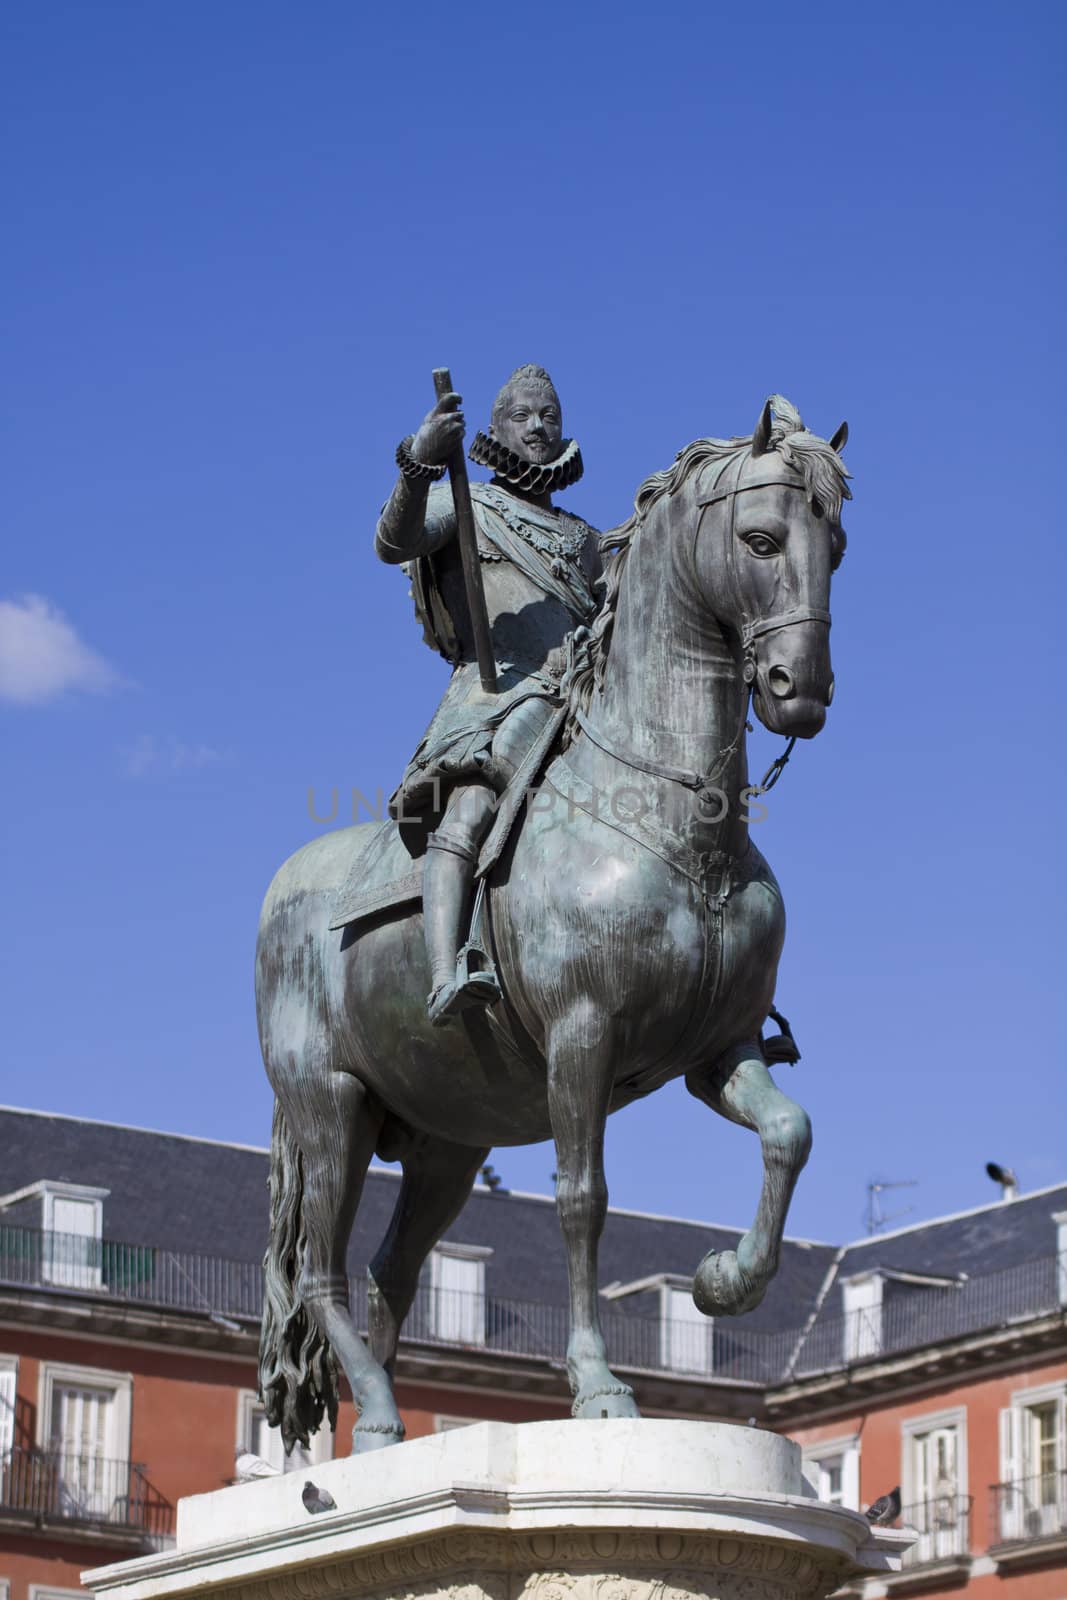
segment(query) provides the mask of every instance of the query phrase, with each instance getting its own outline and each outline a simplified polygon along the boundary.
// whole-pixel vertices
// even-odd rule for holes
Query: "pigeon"
[[[872,1526],[888,1526],[898,1519],[901,1509],[901,1495],[900,1486],[896,1486],[892,1491],[879,1497],[867,1510],[865,1514]]]
[[[280,1475],[280,1469],[259,1456],[240,1448],[236,1453],[235,1464],[238,1483],[245,1483]]]
[[[336,1502],[328,1491],[321,1490],[308,1479],[304,1485],[301,1496],[302,1502],[306,1510],[312,1515],[327,1512],[336,1509]]]

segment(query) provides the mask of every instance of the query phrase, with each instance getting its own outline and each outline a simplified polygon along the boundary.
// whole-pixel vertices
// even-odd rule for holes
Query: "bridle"
[[[678,784],[697,793],[699,801],[703,792],[712,791],[720,774],[739,747],[745,730],[751,731],[748,715],[751,688],[757,674],[754,641],[761,636],[801,622],[814,621],[830,625],[831,615],[827,609],[801,606],[759,618],[744,618],[741,627],[743,694],[738,728],[732,741],[721,750],[711,770],[704,774],[652,761],[606,742],[579,707],[575,709],[575,720],[594,745],[634,770]],[[740,479],[748,454],[743,448],[738,453],[733,485],[717,489],[697,501],[700,513],[696,520],[690,564],[696,573],[696,551],[706,507],[729,500],[729,518],[726,540],[726,561],[734,594],[740,596],[735,553],[735,506],[738,495],[764,487],[781,487],[799,490],[807,495],[807,485],[801,480],[792,481],[768,477],[741,484]],[[753,798],[769,792],[776,784],[796,745],[796,735],[789,737],[784,752],[771,764],[760,783],[748,791]]]
[[[726,542],[726,562],[735,595],[740,596],[740,586],[737,580],[735,541],[735,516],[736,498],[743,493],[766,487],[778,487],[798,490],[807,495],[807,485],[801,480],[786,480],[779,478],[760,478],[741,485],[740,480],[747,456],[743,449],[738,455],[734,484],[703,496],[697,502],[700,512],[693,541],[692,566],[696,572],[696,545],[699,538],[705,508],[729,499],[729,517]],[[757,619],[747,618],[742,621],[740,632],[743,654],[742,674],[744,682],[749,686],[755,681],[756,671],[754,644],[756,638],[799,622],[816,621],[830,625],[831,615],[827,609],[814,607],[795,607]]]

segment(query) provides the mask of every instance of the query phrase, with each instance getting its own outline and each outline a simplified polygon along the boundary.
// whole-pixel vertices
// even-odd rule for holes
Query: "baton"
[[[466,595],[473,629],[476,655],[482,689],[491,694],[497,693],[497,675],[484,592],[469,483],[462,442],[450,455],[447,463],[457,523],[457,533]],[[440,368],[432,371],[437,400],[454,390],[449,368]]]

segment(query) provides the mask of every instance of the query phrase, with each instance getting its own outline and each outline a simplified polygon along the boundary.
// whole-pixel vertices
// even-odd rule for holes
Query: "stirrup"
[[[502,998],[502,992],[494,970],[490,967],[470,974],[463,978],[457,970],[457,978],[434,989],[428,1000],[428,1014],[431,1024],[435,1026],[444,1025],[464,1010],[487,1007],[496,1003]]]
[[[769,1065],[787,1064],[794,1065],[801,1059],[801,1054],[788,1020],[771,1005],[768,1016],[779,1028],[780,1032],[765,1038],[761,1035],[761,1044],[765,1061]]]

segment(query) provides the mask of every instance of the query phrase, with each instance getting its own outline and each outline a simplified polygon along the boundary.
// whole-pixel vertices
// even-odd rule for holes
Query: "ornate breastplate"
[[[578,561],[592,531],[581,519],[562,511],[548,511],[523,504],[521,512],[514,496],[492,484],[476,485],[476,498],[494,510],[514,535],[555,562],[560,559],[571,562]],[[484,538],[479,540],[479,552],[483,559],[496,560],[505,558],[502,552]]]

